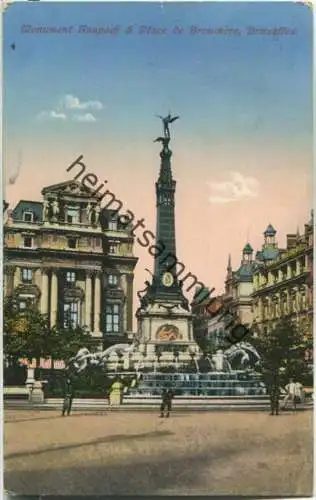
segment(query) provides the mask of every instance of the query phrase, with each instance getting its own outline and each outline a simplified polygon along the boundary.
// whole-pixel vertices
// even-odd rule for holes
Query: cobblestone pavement
[[[5,490],[22,494],[89,495],[115,494],[200,495],[272,495],[276,497],[283,495],[311,496],[312,492],[312,410],[295,414],[288,412],[274,418],[267,413],[222,412],[173,414],[170,419],[160,419],[157,414],[135,413],[76,414],[64,418],[54,411],[8,411],[4,415]]]

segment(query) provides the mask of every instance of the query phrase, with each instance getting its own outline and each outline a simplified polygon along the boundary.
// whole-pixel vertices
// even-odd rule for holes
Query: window
[[[23,221],[28,222],[33,222],[33,212],[31,211],[26,211],[24,212],[23,213]]]
[[[108,284],[113,286],[116,285],[117,285],[118,281],[118,276],[116,275],[110,274],[108,277]]]
[[[70,302],[64,304],[64,328],[70,327],[72,328],[76,328],[79,324],[79,302]]]
[[[31,269],[23,268],[21,271],[22,277],[22,281],[25,282],[32,282],[32,274],[33,274]]]
[[[23,239],[23,246],[26,248],[32,248],[32,237],[28,236],[25,236]]]
[[[120,325],[120,308],[118,304],[111,304],[106,306],[106,333],[119,333]]]
[[[117,230],[117,221],[116,219],[112,219],[109,223],[109,227],[108,225],[109,230]]]
[[[69,223],[77,223],[78,221],[78,209],[71,208],[73,209],[68,209],[66,213],[66,222]]]
[[[68,238],[68,247],[72,249],[75,249],[77,246],[77,242],[75,238]]]
[[[109,246],[109,253],[111,254],[115,254],[117,251],[117,245],[115,243],[111,243]]]
[[[66,272],[66,282],[69,283],[75,283],[76,279],[76,273],[73,271],[70,271]]]

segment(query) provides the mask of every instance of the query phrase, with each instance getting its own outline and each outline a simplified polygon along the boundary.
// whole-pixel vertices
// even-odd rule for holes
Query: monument
[[[154,257],[154,271],[151,275],[151,281],[146,281],[146,289],[143,295],[139,291],[140,306],[136,313],[138,328],[132,344],[116,344],[101,352],[92,352],[83,347],[71,361],[69,367],[79,373],[91,364],[106,368],[109,376],[116,380],[117,376],[127,377],[132,376],[135,383],[128,390],[129,394],[143,397],[150,397],[161,394],[162,387],[170,384],[179,396],[239,396],[264,395],[266,390],[255,370],[256,365],[259,361],[259,356],[253,346],[237,335],[237,343],[227,346],[223,349],[218,345],[215,353],[211,355],[203,354],[193,337],[192,315],[188,301],[183,293],[182,284],[178,277],[177,266],[175,224],[175,200],[176,182],[173,178],[171,164],[172,152],[169,147],[171,138],[170,125],[180,117],[173,117],[169,114],[166,118],[160,117],[163,124],[163,134],[154,141],[162,144],[159,176],[156,185],[156,200],[157,214],[155,247],[158,251]],[[224,337],[232,338],[231,330],[235,325],[226,311],[217,320],[220,325],[223,318]],[[119,404],[123,389],[115,381],[112,388],[112,404]],[[237,364],[238,369],[232,367]]]
[[[193,338],[192,314],[189,310],[188,302],[183,293],[181,283],[177,276],[177,263],[175,225],[175,200],[176,182],[173,178],[171,164],[172,152],[169,147],[171,138],[169,125],[180,117],[173,117],[169,114],[166,118],[160,117],[163,124],[163,136],[158,137],[154,142],[161,142],[162,148],[160,155],[160,170],[156,186],[156,205],[157,209],[156,222],[156,235],[157,255],[154,259],[154,271],[151,282],[147,282],[147,289],[145,295],[140,298],[141,303],[136,315],[138,323],[138,336],[144,358],[153,358],[159,357],[159,363],[169,362],[173,363],[175,355],[179,363],[190,361],[192,352],[198,353],[199,349]]]

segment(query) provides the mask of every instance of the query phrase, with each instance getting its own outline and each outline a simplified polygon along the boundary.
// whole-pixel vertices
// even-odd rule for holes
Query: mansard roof
[[[255,262],[246,262],[241,265],[237,271],[234,277],[240,281],[247,281],[251,282],[252,281],[252,277],[257,267]]]
[[[276,259],[279,255],[280,253],[280,249],[277,249],[279,248],[268,246],[270,247],[263,247],[262,250],[257,252],[256,255],[256,259],[260,261],[268,261]]]
[[[34,215],[34,222],[38,222],[42,221],[42,202],[35,201],[29,200],[20,200],[17,204],[12,211],[12,216],[13,220],[17,221],[23,219],[23,213],[28,211],[33,213]]]

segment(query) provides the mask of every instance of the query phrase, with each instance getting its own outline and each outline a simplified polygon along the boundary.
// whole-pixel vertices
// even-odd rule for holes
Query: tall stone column
[[[125,309],[126,307],[127,321],[127,325],[126,327],[128,331],[132,331],[133,329],[133,285],[134,275],[135,274],[131,273],[126,275],[127,283],[127,291]]]
[[[91,312],[91,307],[92,301],[91,303],[92,295],[92,274],[91,270],[86,272],[85,291],[85,315],[84,319],[83,324],[87,326],[88,330],[91,331],[91,321],[92,317]]]
[[[6,266],[4,269],[5,274],[6,278],[6,286],[4,294],[4,296],[12,296],[14,284],[14,276],[15,270],[14,266]]]
[[[297,295],[297,288],[296,286],[291,289],[291,296],[292,308],[293,312],[297,313],[298,312]]]
[[[49,303],[48,305],[49,290],[48,269],[44,268],[42,269],[41,282],[41,298],[40,309],[42,314],[48,314]]]
[[[258,313],[259,321],[260,323],[263,319],[263,302],[261,296],[258,301]]]
[[[94,333],[98,335],[100,335],[100,317],[101,295],[101,274],[98,270],[95,274],[95,287],[94,294],[95,292],[94,301]]]
[[[42,283],[41,268],[38,268],[34,270],[34,281],[36,286],[40,289],[41,289]]]
[[[20,283],[21,279],[20,274],[21,272],[20,267],[15,267],[13,283],[13,293],[14,291]]]
[[[308,271],[309,271],[309,263],[308,254],[305,254],[304,265],[305,269],[303,270]]]
[[[51,304],[50,319],[50,323],[52,327],[56,324],[58,300],[58,285],[57,273],[56,270],[52,270],[51,283]]]
[[[291,310],[291,299],[290,290],[288,289],[287,288],[285,292],[286,296],[286,314],[289,314]]]
[[[128,329],[127,322],[128,324],[127,318],[128,306],[129,308],[128,299],[128,284],[127,275],[122,273],[121,278],[121,283],[124,294],[124,298],[125,298],[123,305],[123,315],[122,313],[123,319],[123,323],[122,328],[123,326],[123,330],[125,333]]]

